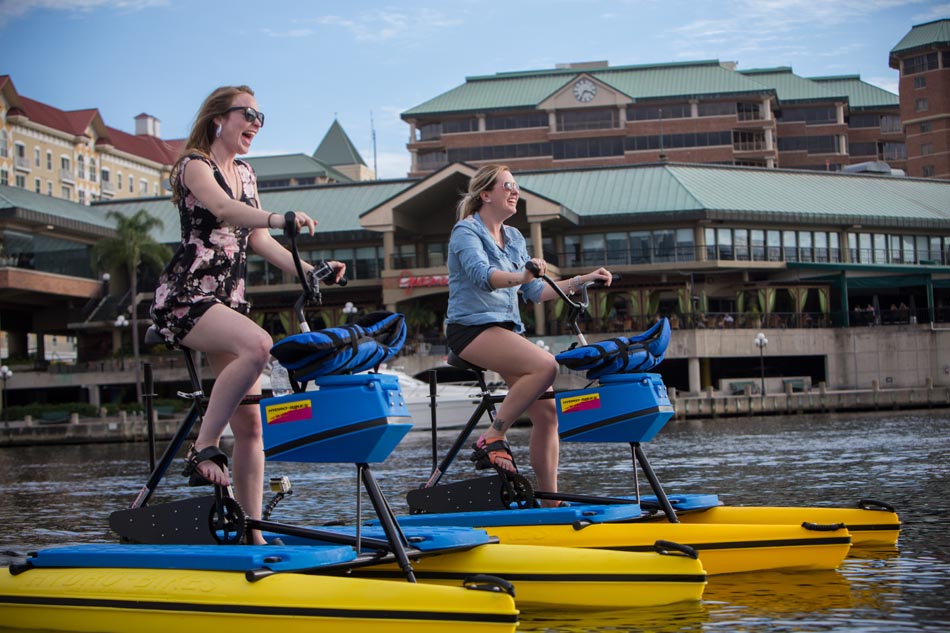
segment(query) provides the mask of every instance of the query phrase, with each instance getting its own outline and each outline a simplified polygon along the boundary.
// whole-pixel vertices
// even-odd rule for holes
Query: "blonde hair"
[[[480,168],[469,181],[468,190],[462,197],[457,206],[458,221],[471,216],[481,208],[482,204],[480,194],[491,189],[495,186],[498,175],[504,171],[510,171],[509,167],[504,165],[487,165]]]
[[[216,126],[214,122],[214,118],[223,114],[231,107],[236,96],[243,93],[253,96],[254,92],[251,88],[245,85],[238,86],[223,86],[216,89],[205,99],[200,108],[186,142],[182,145],[182,149],[171,170],[169,181],[172,191],[172,202],[177,205],[180,201],[179,188],[177,182],[182,161],[188,156],[196,153],[210,159],[210,147],[216,136]]]

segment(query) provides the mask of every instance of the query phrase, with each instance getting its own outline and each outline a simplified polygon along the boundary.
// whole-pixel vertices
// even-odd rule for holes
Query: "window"
[[[761,109],[758,103],[740,103],[742,102],[736,104],[737,114],[737,119],[740,121],[755,120],[759,120],[762,118]]]
[[[902,69],[904,75],[909,75],[936,69],[938,68],[938,60],[936,51],[932,53],[911,57],[904,60]]]
[[[144,196],[145,195],[147,195],[148,191],[148,184],[146,180],[142,179],[140,179],[140,194]]]
[[[555,141],[552,145],[554,160],[560,160],[589,158],[609,156],[621,156],[624,150],[623,137],[604,137],[598,138],[579,139],[566,141]]]
[[[881,124],[881,116],[874,114],[851,114],[848,121],[848,128],[864,128],[879,127]]]
[[[77,159],[77,174],[79,179],[85,179],[85,160],[84,156],[80,155]]]
[[[600,266],[605,264],[606,245],[604,234],[588,234],[581,236],[582,262],[585,265],[593,265]]]
[[[481,146],[451,149],[446,152],[440,152],[442,156],[448,155],[448,162],[462,162],[486,160],[503,160],[515,158],[522,158],[552,155],[552,144],[548,142],[540,142],[538,143],[530,143],[510,145],[486,146]]]
[[[740,261],[749,261],[750,257],[749,238],[749,231],[746,229],[736,229],[734,232],[734,239],[736,259]]]
[[[606,233],[606,263],[609,265],[624,265],[628,263],[628,245],[626,233],[619,232],[617,233]]]
[[[73,177],[71,171],[71,162],[69,157],[62,156],[61,159],[61,164],[60,166],[61,172],[60,178],[72,181]]]
[[[858,236],[858,261],[864,263],[868,263],[872,261],[872,236],[868,233],[860,233]]]
[[[461,133],[478,131],[478,119],[473,117],[474,118],[470,118],[442,121],[442,134]]]
[[[855,142],[850,144],[850,156],[876,156],[878,152],[878,146],[876,142]]]
[[[41,193],[41,189],[42,185],[41,180],[40,178],[35,178],[34,185],[34,191],[37,193]]]
[[[647,264],[652,262],[652,234],[648,231],[636,231],[628,234],[630,249],[630,264]]]
[[[768,257],[768,261],[781,261],[781,232],[776,230],[769,230],[767,233]]]
[[[799,121],[804,122],[808,125],[833,123],[837,123],[837,108],[834,106],[815,106],[817,107],[784,108],[781,112],[781,122],[794,122]]]
[[[932,131],[932,121],[927,121],[921,123],[919,127],[919,132],[923,134],[924,133],[928,133]]]
[[[765,150],[766,146],[765,136],[765,132],[761,130],[746,130],[742,131],[738,130],[732,134],[733,138],[733,147],[735,151],[758,151]]]
[[[89,180],[92,182],[96,182],[97,176],[96,163],[95,158],[90,158],[89,165]]]
[[[873,247],[872,260],[876,263],[887,263],[887,236],[884,234],[873,234]]]
[[[557,113],[557,131],[571,131],[614,128],[619,126],[619,113],[616,108],[608,109],[590,109],[561,111]]]
[[[439,151],[420,153],[417,154],[416,163],[417,169],[422,170],[432,170],[440,168],[448,164],[445,151],[439,150]]]
[[[71,200],[71,188],[67,186],[62,186],[61,189],[61,197],[66,200]]]
[[[34,151],[34,166],[38,168],[41,167],[41,152],[39,148],[35,148]]]
[[[9,186],[9,175],[7,169],[0,169],[0,185],[5,186]]]
[[[882,150],[882,158],[885,160],[906,160],[907,156],[906,147],[905,143],[884,143]]]
[[[46,154],[46,168],[49,172],[53,170],[53,156],[51,151],[47,151]]]
[[[729,260],[734,260],[734,254],[732,240],[732,233],[731,229],[725,228],[716,229],[716,237],[718,248],[718,259]]]
[[[914,89],[921,89],[926,88],[926,76],[919,76],[914,78]]]
[[[719,116],[735,116],[737,112],[736,102],[700,102],[697,109],[698,116],[702,117]]]
[[[925,156],[933,154],[933,143],[922,143],[920,149],[921,155]]]
[[[806,262],[810,262],[815,261],[812,242],[813,236],[811,232],[807,231],[798,231],[799,249],[801,261]]]
[[[814,253],[815,261],[824,263],[830,261],[828,247],[828,236],[826,232],[820,231],[814,233]]]
[[[655,261],[660,262],[670,262],[675,260],[675,231],[671,230],[658,230],[653,232],[653,238],[655,253]]]
[[[751,256],[754,261],[764,261],[766,257],[765,244],[765,230],[750,230]]]
[[[46,195],[52,197],[53,193],[53,183],[50,179],[47,182],[47,188]]]
[[[782,231],[783,256],[785,261],[790,261],[792,262],[799,261],[796,242],[797,235],[795,231]]]
[[[627,111],[627,121],[659,119],[686,118],[691,118],[691,106],[687,103],[680,104],[669,104],[645,106],[646,105],[628,106]]]
[[[922,168],[922,177],[935,177],[935,165],[924,165]]]
[[[15,181],[16,187],[25,189],[26,187],[25,176],[22,174],[16,174]]]
[[[928,110],[928,98],[919,98],[915,100],[915,111],[919,112]]]
[[[128,178],[128,186],[129,184],[128,190],[130,194],[134,193],[134,179],[133,175],[130,174]]]
[[[426,265],[430,267],[445,266],[447,261],[448,243],[441,241],[439,242],[432,242],[426,243]]]
[[[901,120],[899,115],[881,115],[881,126],[880,128],[882,133],[902,133],[903,129],[902,128]]]
[[[778,138],[778,148],[780,152],[785,151],[805,151],[809,154],[815,154],[838,153],[838,136],[829,135],[827,136],[806,136]]]
[[[8,139],[6,130],[0,129],[0,158],[8,158]]]
[[[694,235],[692,228],[680,228],[676,230],[676,257],[677,261],[692,261],[696,260],[695,249]]]
[[[490,115],[485,118],[486,130],[496,130],[526,128],[539,127],[548,127],[549,123],[547,112],[527,112],[522,114],[502,115]]]
[[[78,202],[81,204],[85,204],[85,191],[83,190],[79,190],[78,193]]]
[[[122,190],[122,173],[118,171],[117,176],[116,188],[120,191]]]

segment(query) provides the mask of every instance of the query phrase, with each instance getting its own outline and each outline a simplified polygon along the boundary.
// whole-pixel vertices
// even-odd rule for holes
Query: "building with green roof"
[[[891,67],[899,70],[900,113],[908,148],[907,172],[910,176],[950,179],[950,19],[942,19],[914,26],[890,52],[889,63]]]
[[[950,320],[950,182],[936,180],[668,162],[565,170],[525,170],[516,175],[521,191],[517,215],[510,220],[528,239],[531,253],[546,259],[553,274],[570,277],[603,265],[619,276],[609,289],[595,292],[584,330],[590,342],[645,329],[658,316],[667,316],[675,328],[671,347],[660,370],[669,386],[692,393],[758,372],[758,355],[749,341],[760,328],[771,339],[767,375],[805,377],[813,384],[865,386],[887,374],[901,386],[946,381],[934,369],[950,362],[950,341],[939,342]],[[347,301],[363,311],[384,309],[406,313],[413,341],[426,341],[437,353],[445,348],[440,327],[447,303],[446,251],[457,200],[476,167],[456,162],[422,178],[302,186],[261,192],[262,209],[302,209],[320,222],[316,237],[301,236],[301,250],[306,260],[333,259],[347,263],[348,286],[324,288],[322,305],[309,312],[316,327],[339,323]],[[9,187],[0,187],[0,216],[5,258],[0,266],[0,320],[15,353],[28,334],[77,336],[80,367],[89,367],[114,353],[113,340],[128,339],[112,323],[131,303],[117,277],[108,290],[87,266],[91,243],[112,231],[102,219],[109,210],[130,215],[142,209],[165,224],[152,237],[173,246],[180,240],[177,211],[168,198],[147,198],[84,206]],[[252,253],[248,261],[248,288],[253,318],[279,336],[294,329],[291,307],[298,294],[294,280]],[[553,302],[522,308],[530,336],[543,337],[554,347],[568,345],[571,339]],[[12,384],[11,400],[54,397],[57,388],[129,383],[130,373],[82,374],[73,381],[68,370],[38,393]],[[878,351],[880,339],[915,350],[911,356]],[[160,375],[159,393],[171,390],[175,372]],[[146,290],[138,315],[145,326],[150,299]],[[61,251],[73,262],[67,270],[58,263]],[[868,362],[852,363],[857,348]],[[145,276],[142,288],[155,284]]]
[[[857,87],[797,77],[789,67],[737,71],[733,63],[705,60],[691,62],[611,67],[605,62],[570,64],[546,70],[501,73],[466,78],[465,83],[402,113],[412,132],[408,147],[413,157],[411,175],[424,175],[453,162],[485,163],[503,161],[517,171],[645,163],[660,160],[831,171],[869,160],[888,160],[901,170],[905,156],[902,134],[893,139],[892,121],[874,133],[868,124],[874,116],[898,118],[897,95],[888,102],[880,98],[874,111],[855,121],[859,156],[851,152],[850,100]]]

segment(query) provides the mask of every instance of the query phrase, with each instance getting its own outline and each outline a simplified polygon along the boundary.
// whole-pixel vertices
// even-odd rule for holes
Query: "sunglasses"
[[[503,183],[503,188],[508,192],[519,192],[520,190],[518,185],[513,181],[508,181]]]
[[[257,120],[262,128],[264,124],[265,115],[252,107],[237,106],[229,108],[224,112],[228,113],[235,111],[242,111],[245,119],[249,124]]]

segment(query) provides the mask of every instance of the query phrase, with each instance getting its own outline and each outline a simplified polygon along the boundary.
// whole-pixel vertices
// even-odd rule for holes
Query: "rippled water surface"
[[[717,493],[725,503],[740,505],[851,506],[860,498],[876,499],[895,505],[904,524],[898,547],[884,550],[854,550],[837,572],[735,574],[711,577],[701,603],[609,613],[523,613],[520,631],[818,632],[855,630],[865,633],[946,631],[950,620],[950,507],[948,481],[950,457],[950,411],[874,413],[727,419],[670,423],[645,450],[668,493]],[[147,477],[147,447],[143,444],[0,448],[0,549],[22,552],[48,545],[115,541],[107,526],[109,512],[127,507]],[[273,519],[309,525],[335,520],[355,521],[356,475],[353,466],[268,463],[268,476],[289,475],[295,492],[279,505]],[[561,486],[564,491],[630,495],[633,483],[629,446],[620,444],[563,444]],[[405,511],[404,493],[424,481],[431,468],[431,454],[426,433],[411,433],[384,464],[373,465],[378,479],[398,514]],[[180,460],[152,503],[195,494],[178,475]],[[527,465],[527,429],[515,429],[510,437],[520,464]],[[464,456],[447,478],[469,469]]]

